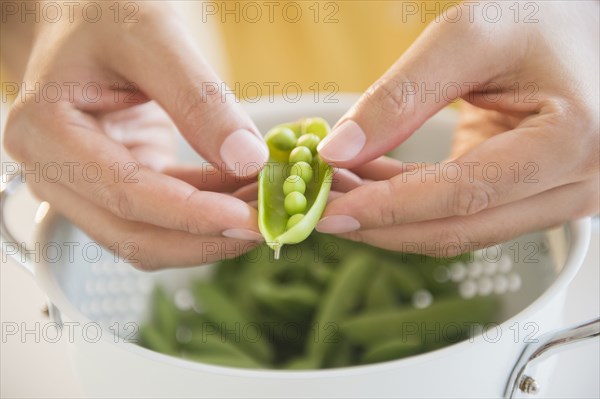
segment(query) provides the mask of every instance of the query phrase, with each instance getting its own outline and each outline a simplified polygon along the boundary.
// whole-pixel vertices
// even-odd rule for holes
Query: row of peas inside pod
[[[323,118],[306,118],[295,122],[282,124],[271,129],[265,137],[270,153],[270,160],[259,175],[258,208],[260,229],[268,246],[275,251],[275,259],[279,258],[279,253],[283,245],[299,243],[306,239],[314,229],[324,210],[332,183],[333,169],[319,157],[317,146],[329,133],[331,128]]]

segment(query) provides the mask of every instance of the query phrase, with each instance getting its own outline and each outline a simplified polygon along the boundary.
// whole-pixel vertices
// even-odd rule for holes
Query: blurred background
[[[274,81],[274,92],[278,94],[287,83],[292,83],[306,93],[325,93],[362,92],[392,64],[435,16],[436,8],[430,13],[409,18],[402,24],[396,23],[403,10],[401,1],[369,1],[343,2],[315,2],[312,10],[306,2],[301,8],[307,16],[296,23],[288,23],[282,17],[281,11],[275,11],[273,23],[262,17],[259,22],[251,22],[255,10],[247,9],[249,20],[235,20],[235,16],[228,16],[226,24],[220,22],[224,9],[207,8],[206,2],[174,1],[174,5],[180,12],[207,60],[239,96],[254,97],[254,92],[244,93],[243,88],[255,82],[264,89]],[[6,341],[4,337],[0,345],[0,394],[2,398],[33,397],[82,397],[82,392],[68,358],[68,345],[62,340],[55,344],[30,340],[23,343],[13,339]],[[14,322],[30,324],[50,322],[45,312],[46,297],[29,276],[9,261],[0,265],[0,320],[2,324]],[[559,354],[558,371],[552,387],[546,388],[552,397],[600,397],[600,345],[596,342]],[[591,247],[584,264],[568,291],[565,326],[600,315],[599,233],[597,216],[594,223]],[[19,204],[8,216],[8,221],[18,237],[26,241],[31,235],[32,220],[38,203],[24,191],[18,198]],[[2,132],[10,102],[3,99],[0,109]],[[2,162],[10,162],[10,157],[1,149]],[[437,2],[440,11],[449,2]],[[213,6],[226,7],[225,2],[215,2]],[[10,79],[5,72],[1,75],[3,80]],[[373,40],[382,37],[386,40]]]

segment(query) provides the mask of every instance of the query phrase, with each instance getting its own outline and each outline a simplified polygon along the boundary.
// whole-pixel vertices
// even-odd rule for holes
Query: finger
[[[258,201],[258,182],[254,182],[249,184],[248,184],[235,191],[232,195],[237,198],[243,201],[247,202]]]
[[[227,168],[242,176],[255,174],[268,159],[268,149],[257,128],[240,106],[236,98],[203,58],[178,19],[171,15],[160,14],[160,20],[155,20],[156,13],[141,13],[137,34],[123,36],[124,43],[106,50],[112,67],[122,75],[135,82],[146,95],[159,103],[168,113],[191,146],[207,160]],[[156,62],[157,52],[160,52],[160,62]],[[159,27],[160,33],[152,32]]]
[[[203,162],[199,165],[195,164],[180,164],[170,165],[162,169],[161,172],[168,175],[183,181],[203,191],[225,192],[230,193],[256,181],[256,177],[238,176],[234,174],[218,168],[215,163],[207,162]]]
[[[335,168],[332,180],[332,189],[341,192],[347,192],[363,184],[362,179],[357,175],[351,171],[346,169]]]
[[[389,179],[399,174],[409,170],[413,170],[416,166],[412,163],[405,164],[402,162],[393,158],[383,156],[364,164],[356,166],[351,170],[363,179],[376,181]]]
[[[436,256],[451,257],[461,253],[497,244],[527,233],[556,226],[571,220],[597,213],[599,209],[599,191],[598,182],[594,179],[562,186],[516,202],[482,212],[476,215],[455,217],[401,225],[379,229],[361,230],[340,235],[352,240],[365,242],[383,248],[397,251],[422,253]]]
[[[349,112],[341,118],[332,131],[320,144],[318,148],[320,154],[326,161],[342,167],[351,168],[369,161],[395,148],[409,137],[427,119],[452,101],[479,89],[492,78],[501,76],[524,58],[526,46],[516,46],[518,32],[506,25],[466,20],[456,16],[463,15],[468,11],[466,4],[455,7],[449,7],[442,21],[430,24],[424,32],[392,67],[363,95]],[[493,44],[481,38],[494,35]],[[504,53],[512,48],[510,58]],[[470,44],[465,46],[465,39]]]
[[[338,194],[344,193],[359,186],[363,182],[360,178],[348,170],[337,169],[334,174],[334,179],[332,183],[332,191],[330,192],[329,199],[333,199],[331,193],[335,192]],[[258,182],[254,182],[244,186],[233,192],[233,196],[243,201],[248,202],[256,201],[258,198]]]
[[[255,247],[258,243],[222,237],[208,237],[167,229],[149,224],[124,220],[93,204],[63,185],[41,182],[32,186],[35,195],[50,203],[52,209],[62,214],[88,234],[94,240],[119,255],[122,259],[138,269],[149,271],[164,268],[190,266],[210,263],[225,258],[237,256]]]
[[[156,102],[151,101],[144,104],[117,111],[111,112],[98,117],[101,128],[111,138],[127,147],[131,153],[139,162],[153,170],[158,171],[174,163],[176,154],[175,137],[177,130],[167,114]]]
[[[514,120],[505,114],[497,111],[479,108],[466,102],[462,102],[458,124],[454,133],[450,156],[448,160],[455,159],[481,144],[486,140],[494,136],[513,129],[519,124],[520,120]]]
[[[58,182],[65,184],[81,195],[99,206],[106,208],[118,217],[201,235],[217,235],[245,231],[250,239],[259,239],[256,210],[239,200],[228,195],[198,190],[185,182],[153,171],[138,164],[127,149],[120,144],[106,138],[93,118],[64,104],[54,107],[34,107],[35,115],[21,115],[22,126],[10,127],[24,130],[29,138],[26,142],[28,158],[38,160],[37,168],[43,168],[52,164],[60,169]]]
[[[481,211],[525,198],[558,186],[585,179],[597,171],[594,167],[594,149],[584,148],[586,140],[579,141],[561,133],[562,125],[550,123],[557,116],[550,114],[537,116],[515,130],[491,138],[454,161],[427,165],[384,181],[363,185],[328,206],[318,227],[319,231],[330,233],[387,226],[396,224],[474,214]],[[573,162],[571,154],[579,154],[583,162]]]

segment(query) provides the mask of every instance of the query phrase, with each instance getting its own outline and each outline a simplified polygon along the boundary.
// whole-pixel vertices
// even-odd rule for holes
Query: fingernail
[[[325,233],[336,234],[348,232],[360,229],[360,224],[357,220],[352,217],[344,215],[336,215],[334,216],[328,216],[320,220],[315,228],[320,232]]]
[[[365,145],[366,137],[363,131],[357,123],[351,120],[347,120],[338,127],[319,144],[318,149],[320,155],[328,161],[346,161],[351,159],[358,155]]]
[[[220,149],[220,155],[227,168],[232,170],[239,171],[248,170],[247,165],[258,165],[260,168],[268,159],[269,154],[268,149],[265,143],[253,133],[245,129],[239,129],[230,134],[223,142]],[[254,168],[249,169],[254,171]]]
[[[246,229],[242,229],[232,228],[233,229],[228,229],[222,232],[223,237],[245,240],[252,241],[262,241],[263,239],[262,235],[258,233],[251,230]]]

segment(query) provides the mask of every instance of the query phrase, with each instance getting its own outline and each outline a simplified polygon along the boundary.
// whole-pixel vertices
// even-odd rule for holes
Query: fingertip
[[[319,154],[326,162],[338,164],[345,163],[353,160],[364,148],[366,141],[366,136],[363,130],[355,121],[348,119],[335,128],[317,147]]]
[[[323,218],[317,223],[316,230],[322,233],[336,234],[345,233],[356,230],[360,229],[360,223],[354,218],[350,216],[344,215],[334,215],[330,216],[327,216]]]
[[[265,240],[260,233],[248,229],[238,228],[230,228],[232,229],[227,229],[222,232],[222,234],[224,237],[249,241],[261,242]]]
[[[247,129],[238,129],[226,137],[220,148],[220,156],[227,169],[234,171],[238,176],[251,176],[257,174],[268,160],[269,156],[269,151],[265,142],[256,134]]]

